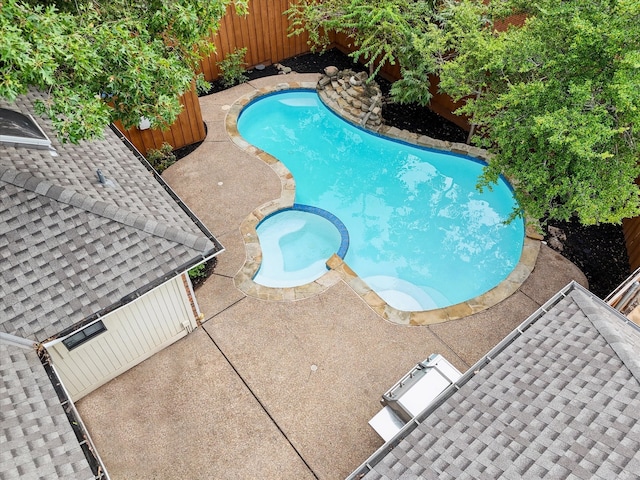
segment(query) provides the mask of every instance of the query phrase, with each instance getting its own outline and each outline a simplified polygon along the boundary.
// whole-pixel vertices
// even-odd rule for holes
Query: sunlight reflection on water
[[[246,140],[282,161],[292,173],[296,183],[296,202],[319,207],[333,213],[346,225],[351,239],[345,262],[393,307],[409,311],[431,309],[455,304],[482,294],[500,283],[515,267],[520,257],[524,240],[524,226],[521,219],[505,224],[515,205],[511,191],[504,181],[481,193],[475,188],[483,164],[467,157],[419,148],[371,134],[355,127],[329,111],[319,100],[315,91],[290,91],[260,98],[242,111],[237,128]]]

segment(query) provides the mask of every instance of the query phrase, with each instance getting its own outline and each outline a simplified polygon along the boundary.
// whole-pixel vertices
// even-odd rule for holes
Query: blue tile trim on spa
[[[341,235],[341,243],[336,255],[343,259],[345,256],[349,247],[349,242],[350,242],[348,230],[342,221],[332,213],[323,209],[316,207],[307,205],[294,203],[291,207],[285,208],[272,213],[266,216],[262,221],[273,216],[286,211],[295,210],[314,214],[325,218],[333,224]]]
[[[294,203],[291,209],[312,213],[323,217],[330,221],[338,230],[341,236],[341,244],[336,255],[343,259],[347,252],[349,245],[349,234],[347,228],[340,219],[330,212],[317,207],[307,205]]]

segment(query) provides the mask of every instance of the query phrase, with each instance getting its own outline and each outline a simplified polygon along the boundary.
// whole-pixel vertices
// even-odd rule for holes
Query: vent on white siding
[[[193,331],[193,327],[190,321],[185,321],[181,323],[183,327],[187,332],[187,333],[191,333]]]

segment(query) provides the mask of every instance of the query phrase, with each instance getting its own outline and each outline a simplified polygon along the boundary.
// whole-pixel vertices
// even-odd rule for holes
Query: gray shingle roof
[[[54,157],[46,150],[0,145],[0,221],[3,227],[0,236],[0,331],[41,342],[93,315],[111,310],[132,295],[148,289],[221,250],[221,246],[206,230],[195,223],[119,139],[108,129],[106,141],[86,142],[81,145],[60,145],[46,120],[38,120],[51,139],[60,156]],[[28,114],[35,94],[20,98],[14,107]],[[115,188],[100,184],[94,172],[98,167],[117,184]]]
[[[558,297],[525,323],[524,333],[516,332],[461,378],[458,392],[453,387],[447,397],[418,417],[419,423],[406,429],[402,438],[382,447],[364,466],[353,474],[353,478],[377,479],[554,478],[637,478],[640,471],[640,390],[640,330],[576,284],[571,284]]]
[[[167,193],[163,191],[151,173],[138,161],[132,155],[130,151],[109,128],[105,130],[105,138],[75,145],[67,143],[62,145],[56,137],[50,122],[47,118],[37,117],[33,112],[33,103],[43,96],[32,90],[29,94],[19,97],[15,103],[9,103],[0,98],[0,106],[33,115],[39,124],[52,141],[52,145],[60,155],[55,157],[45,150],[0,145],[0,165],[44,179],[66,189],[81,193],[95,200],[101,200],[133,213],[140,214],[197,235],[203,234]],[[99,183],[96,174],[96,169],[101,169],[104,175],[116,184],[117,188],[105,187]]]
[[[94,475],[64,412],[57,395],[35,351],[9,345],[0,341],[0,480],[35,479],[49,480],[67,479],[71,480],[94,479]]]

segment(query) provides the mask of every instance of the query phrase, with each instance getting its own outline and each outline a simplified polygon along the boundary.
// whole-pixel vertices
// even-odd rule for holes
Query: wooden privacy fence
[[[183,109],[175,123],[171,125],[169,129],[164,130],[158,129],[140,129],[137,125],[126,130],[121,122],[114,122],[115,125],[144,156],[151,149],[160,149],[163,143],[167,142],[175,149],[195,143],[204,140],[206,133],[203,121],[199,102],[194,83],[191,90],[181,97],[181,102]]]
[[[244,60],[249,68],[259,64],[269,65],[290,57],[309,52],[308,35],[288,36],[289,21],[284,13],[290,6],[290,0],[249,0],[249,15],[241,17],[236,14],[232,6],[228,6],[227,15],[222,19],[218,33],[213,37],[217,52],[201,61],[201,70],[208,81],[215,80],[221,74],[216,63],[224,59],[226,55],[244,47],[248,50]]]

